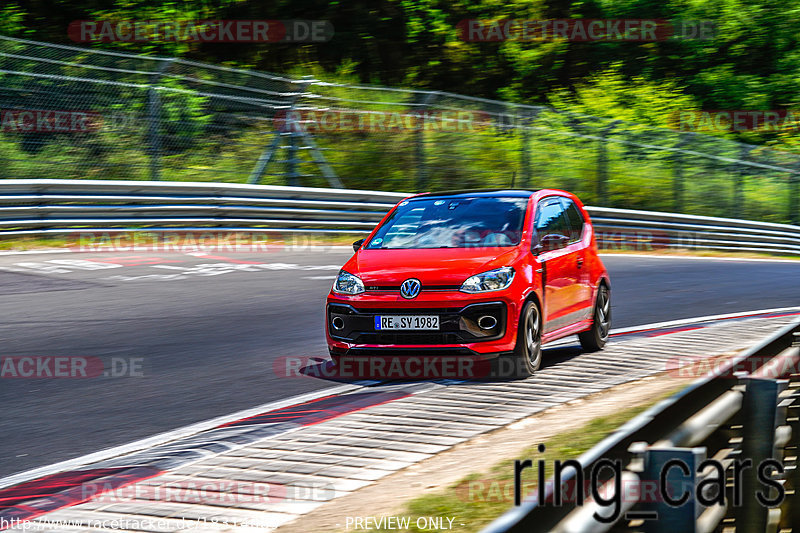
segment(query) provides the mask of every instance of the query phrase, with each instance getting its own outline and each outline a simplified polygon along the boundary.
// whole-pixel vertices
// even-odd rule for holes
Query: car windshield
[[[399,204],[393,214],[379,229],[367,245],[367,249],[447,248],[515,246],[520,242],[528,198],[512,197],[435,197],[409,200]]]

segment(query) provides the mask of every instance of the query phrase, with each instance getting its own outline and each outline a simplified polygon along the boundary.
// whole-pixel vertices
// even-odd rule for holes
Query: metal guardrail
[[[388,210],[408,193],[355,190],[218,183],[35,179],[31,180],[0,180],[0,235],[25,235],[70,234],[86,231],[116,233],[138,230],[155,232],[214,228],[218,231],[331,233],[368,233]],[[648,250],[662,248],[680,248],[794,254],[800,255],[800,226],[732,219],[589,206],[588,210],[594,223],[598,245],[603,249]]]
[[[599,498],[587,499],[580,506],[574,497],[555,506],[554,493],[557,482],[547,483],[543,499],[525,501],[489,525],[482,533],[644,531],[651,532],[688,533],[733,530],[746,532],[797,531],[800,524],[800,471],[797,466],[800,449],[800,384],[797,380],[800,355],[800,320],[743,353],[719,363],[715,372],[631,420],[578,459],[574,466],[567,467],[560,483],[562,487],[575,486],[595,475],[603,489]],[[621,485],[613,485],[614,475],[596,473],[609,461],[619,461]],[[757,469],[768,461],[778,461],[784,471],[766,468],[764,478],[777,484],[774,489],[756,475]],[[715,497],[716,478],[722,480],[724,503]],[[665,493],[674,500],[685,494],[689,495],[682,506],[668,503]],[[617,519],[604,524],[594,516],[613,517],[614,506],[619,510]],[[723,471],[702,463],[708,457],[723,466]],[[758,501],[756,493],[776,500],[771,506]],[[736,469],[749,458],[753,466],[737,474]],[[785,496],[782,502],[777,502],[777,485],[781,486]],[[683,474],[675,460],[690,467]],[[661,475],[666,469],[665,484],[661,486]],[[609,503],[619,494],[619,503]]]
[[[596,230],[599,246],[605,250],[617,246],[638,249],[663,248],[680,248],[788,254],[800,254],[800,226],[725,218],[587,206]]]
[[[400,193],[335,189],[212,183],[81,180],[4,180],[0,181],[0,235],[60,234],[81,232],[173,231],[180,229],[214,229],[220,231],[338,232],[361,233],[369,232],[394,204],[407,195]]]

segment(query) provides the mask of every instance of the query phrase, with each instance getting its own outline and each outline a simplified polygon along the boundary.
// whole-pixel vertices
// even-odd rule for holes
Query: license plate
[[[431,315],[404,315],[396,316],[378,315],[374,317],[375,323],[375,330],[439,330],[439,316]]]

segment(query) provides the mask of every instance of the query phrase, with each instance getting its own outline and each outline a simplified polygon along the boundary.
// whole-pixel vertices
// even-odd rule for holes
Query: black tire
[[[598,291],[594,309],[592,326],[589,330],[579,333],[579,339],[581,346],[585,352],[592,352],[602,350],[605,346],[607,342],[611,325],[611,317],[610,294],[606,286],[600,284]]]
[[[539,306],[533,301],[529,301],[524,306],[521,314],[514,354],[514,377],[521,378],[529,377],[540,367],[542,359],[542,343],[541,336],[543,323]]]

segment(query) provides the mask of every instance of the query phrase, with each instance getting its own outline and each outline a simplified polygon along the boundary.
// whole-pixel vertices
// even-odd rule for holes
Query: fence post
[[[324,177],[332,188],[345,188],[341,180],[340,180],[311,135],[304,129],[299,130],[300,135],[306,144],[306,148],[310,149],[314,163],[318,165],[321,170]]]
[[[795,167],[789,174],[789,196],[788,200],[789,208],[789,222],[796,225],[800,224],[800,167]]]
[[[416,192],[425,192],[428,180],[424,147],[424,124],[425,118],[423,117],[420,122],[420,126],[415,132],[415,158],[417,170],[417,175],[416,177],[417,183]]]
[[[298,133],[293,129],[289,133],[288,139],[289,145],[288,145],[286,162],[287,164],[286,176],[288,185],[295,187],[299,186],[299,174],[297,170],[297,163],[299,162],[297,159],[297,139]]]
[[[281,131],[275,133],[272,141],[269,147],[263,151],[248,179],[248,184],[258,184],[269,163],[271,162],[280,145],[281,137]]]
[[[520,154],[521,176],[520,184],[521,188],[529,188],[532,182],[531,163],[530,138],[530,126],[533,120],[536,116],[536,112],[530,112],[521,114],[521,143]]]
[[[746,173],[746,166],[739,164],[735,170],[734,174],[733,207],[733,212],[729,215],[735,217],[744,218],[745,213],[744,210],[745,205],[744,198],[744,180]],[[745,161],[751,149],[750,145],[742,145],[740,149],[739,158],[741,161]]]
[[[778,407],[778,396],[787,386],[787,380],[779,380],[756,377],[744,377],[743,381],[745,386],[742,408],[742,448],[741,460],[752,460],[752,469],[745,471],[742,481],[742,506],[738,508],[736,519],[737,530],[746,531],[766,531],[769,509],[761,504],[756,497],[756,492],[764,489],[757,479],[756,474],[761,463],[766,460],[776,458],[776,442],[775,435],[776,429],[780,424],[784,409]]]
[[[311,82],[311,76],[304,76],[304,81],[300,82],[298,90],[291,98],[289,107],[286,112],[286,119],[284,123],[284,128],[287,132],[276,131],[272,143],[261,154],[255,166],[248,179],[248,183],[253,184],[259,183],[269,163],[273,161],[278,150],[281,146],[280,142],[281,138],[285,133],[289,138],[289,153],[287,161],[288,167],[286,174],[288,184],[294,186],[298,186],[298,174],[294,165],[297,148],[296,143],[296,136],[302,136],[297,130],[304,125],[295,123],[293,112],[300,96],[304,93]]]
[[[684,179],[683,156],[681,151],[675,151],[673,155],[673,209],[676,213],[680,213],[684,212]],[[680,150],[688,143],[688,139],[687,135],[682,133],[676,146],[676,149]]]
[[[174,57],[163,61],[156,71],[152,74],[148,90],[148,147],[150,158],[150,180],[157,181],[161,179],[161,138],[160,134],[161,108],[160,96],[155,86],[160,80],[162,76],[174,60]]]
[[[287,184],[294,187],[300,186],[300,174],[297,167],[301,160],[298,159],[298,141],[302,134],[303,124],[297,124],[296,127],[291,127],[289,133],[288,139],[289,141],[287,161]],[[298,94],[293,97],[290,110],[294,110],[298,101],[306,91],[310,83],[310,76],[304,76],[304,81],[300,84]]]
[[[601,130],[600,135],[601,139],[598,146],[597,163],[597,175],[596,192],[598,205],[609,205],[607,197],[608,168],[607,145],[606,138],[611,132],[621,121],[616,120]]]
[[[416,178],[417,184],[417,192],[425,192],[428,185],[428,177],[427,163],[424,143],[425,143],[426,110],[437,93],[432,92],[426,94],[420,106],[418,106],[420,119],[418,123],[419,127],[415,131],[415,159],[417,170],[417,174]]]

